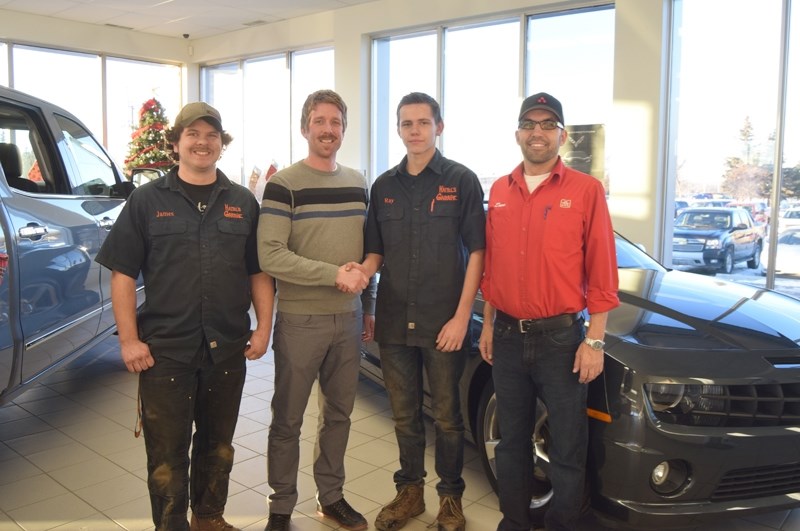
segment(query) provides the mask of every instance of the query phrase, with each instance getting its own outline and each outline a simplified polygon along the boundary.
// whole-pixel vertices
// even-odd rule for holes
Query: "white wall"
[[[341,163],[363,170],[369,167],[369,145],[370,79],[369,46],[371,37],[398,29],[426,27],[444,22],[485,19],[494,16],[587,6],[587,1],[505,0],[380,0],[372,2],[203,39],[187,40],[141,34],[126,30],[76,23],[0,10],[0,39],[140,58],[184,63],[186,76],[185,95],[189,102],[199,97],[199,67],[203,64],[326,45],[334,46],[336,66],[336,89],[349,105],[348,128],[339,159]],[[616,0],[616,21],[614,111],[607,133],[612,198],[611,207],[616,228],[657,256],[661,256],[664,237],[662,196],[666,188],[663,177],[666,86],[669,0]],[[591,80],[587,80],[587,90],[591,90]]]

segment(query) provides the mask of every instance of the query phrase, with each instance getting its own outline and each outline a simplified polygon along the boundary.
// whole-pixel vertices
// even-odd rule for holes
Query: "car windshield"
[[[731,227],[731,217],[729,213],[724,212],[702,211],[683,211],[678,217],[675,222],[675,226],[688,228],[705,229],[726,229]]]
[[[635,268],[662,271],[666,269],[654,259],[644,252],[641,248],[616,233],[615,241],[616,245],[616,255],[618,268]]]

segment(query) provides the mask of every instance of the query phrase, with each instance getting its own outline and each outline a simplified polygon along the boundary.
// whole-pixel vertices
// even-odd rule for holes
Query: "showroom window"
[[[438,95],[438,34],[433,31],[373,40],[373,77],[372,96],[373,108],[372,112],[373,144],[373,174],[377,176],[396,164],[405,155],[405,149],[397,133],[397,104],[403,96],[411,92],[423,92],[433,96]]]
[[[12,56],[14,88],[48,101],[69,111],[80,119],[96,136],[101,137],[103,130],[103,105],[101,60],[98,55],[18,45],[13,45]]]
[[[334,49],[324,48],[250,59],[245,61],[203,67],[201,73],[201,99],[215,106],[222,115],[225,128],[234,138],[218,165],[228,177],[255,190],[256,173],[262,178],[273,163],[280,169],[306,157],[307,145],[300,131],[300,118],[302,106],[309,93],[322,88],[334,89]],[[286,130],[292,131],[287,138]]]
[[[334,71],[334,51],[331,49],[303,51],[291,54],[291,99],[292,163],[305,158],[308,152],[308,144],[301,132],[301,121],[302,107],[308,95],[316,90],[325,89],[335,90]]]
[[[124,162],[129,154],[129,145],[134,131],[139,128],[139,112],[147,101],[154,98],[164,107],[165,114],[171,124],[181,107],[182,97],[181,67],[177,65],[132,60],[110,57],[106,57],[107,112],[106,117],[107,128],[104,142],[109,152],[120,168],[124,168]]]
[[[479,23],[449,26],[421,33],[386,36],[373,40],[373,102],[372,169],[375,176],[398,163],[405,152],[396,132],[396,105],[401,97],[412,90],[428,92],[441,103],[445,127],[440,144],[444,155],[466,165],[476,172],[486,189],[498,177],[511,171],[521,159],[514,137],[521,96],[540,91],[550,92],[563,102],[568,124],[586,125],[578,130],[585,136],[583,146],[591,145],[591,152],[600,162],[592,173],[599,178],[606,179],[603,129],[611,113],[613,81],[614,6],[599,6],[594,8],[536,14]],[[389,94],[387,99],[375,95]]]
[[[7,87],[9,86],[9,79],[8,56],[8,45],[5,43],[0,43],[0,85]]]
[[[783,21],[791,0],[673,0],[670,141],[674,148],[668,161],[667,178],[674,181],[674,202],[691,205],[696,202],[711,199],[730,200],[742,204],[766,205],[757,215],[765,237],[759,244],[763,251],[760,258],[736,263],[732,275],[736,280],[763,284],[763,277],[770,270],[769,243],[775,229],[783,227],[780,215],[793,205],[800,205],[800,105],[794,96],[800,89],[800,16],[795,8],[791,21]],[[778,243],[776,264],[783,270],[781,257],[792,250]],[[776,176],[781,179],[780,194],[773,196]],[[789,39],[782,40],[782,22],[787,22]],[[709,39],[708,20],[715,20],[713,38]],[[782,53],[789,53],[785,69],[782,63]],[[768,286],[781,289],[781,280]],[[773,210],[774,197],[778,199],[777,209]],[[786,94],[784,106],[780,96]]]
[[[181,67],[176,65],[142,61],[22,45],[11,45],[14,88],[51,102],[73,113],[103,142],[114,161],[121,169],[128,154],[132,133],[138,127],[140,107],[150,98],[156,98],[165,108],[171,120],[181,108]],[[4,43],[0,48],[0,85],[8,77],[7,49]],[[103,78],[103,65],[105,61],[106,104],[104,117]]]

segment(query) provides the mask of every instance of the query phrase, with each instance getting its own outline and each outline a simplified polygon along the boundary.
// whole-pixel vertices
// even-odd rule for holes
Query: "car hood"
[[[699,351],[704,354],[717,353],[725,354],[758,352],[765,356],[772,354],[800,364],[800,301],[776,292],[748,285],[722,281],[712,277],[678,271],[662,271],[638,269],[619,269],[620,306],[610,313],[607,329],[609,337],[609,352],[617,351],[613,344],[619,341],[629,344],[634,343],[645,349],[680,351],[695,358]]]
[[[673,237],[684,238],[701,238],[705,239],[714,238],[719,238],[728,231],[725,229],[701,230],[697,229],[683,229],[675,228],[673,232]]]

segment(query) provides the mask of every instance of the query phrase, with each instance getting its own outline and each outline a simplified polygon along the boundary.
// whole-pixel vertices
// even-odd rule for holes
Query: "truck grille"
[[[673,240],[673,251],[686,252],[700,252],[704,250],[705,244],[705,240],[693,239],[681,239],[678,241]]]

